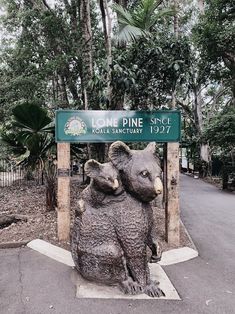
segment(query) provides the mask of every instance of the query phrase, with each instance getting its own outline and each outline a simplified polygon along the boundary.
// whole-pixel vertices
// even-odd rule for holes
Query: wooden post
[[[70,143],[58,143],[57,146],[58,173],[58,194],[57,198],[58,202],[57,223],[57,228],[58,236],[59,240],[65,241],[69,241],[70,231]]]
[[[167,187],[166,208],[165,206],[166,214],[166,239],[169,244],[174,246],[178,246],[180,242],[180,220],[179,197],[179,143],[167,143],[167,150],[165,158],[167,158],[166,174],[167,176]]]

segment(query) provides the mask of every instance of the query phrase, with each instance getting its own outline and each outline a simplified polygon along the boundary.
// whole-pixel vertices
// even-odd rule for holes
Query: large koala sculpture
[[[162,192],[160,159],[155,155],[155,144],[151,143],[143,150],[130,150],[128,146],[119,140],[110,146],[109,153],[110,163],[102,165],[94,161],[88,161],[85,168],[87,173],[92,179],[90,185],[82,193],[80,201],[81,207],[76,216],[71,238],[72,254],[77,270],[86,279],[113,285],[118,284],[125,293],[134,294],[143,292],[152,297],[164,295],[157,283],[151,281],[148,265],[147,246],[152,250],[152,259],[158,261],[157,241],[153,226],[153,214],[150,202]]]

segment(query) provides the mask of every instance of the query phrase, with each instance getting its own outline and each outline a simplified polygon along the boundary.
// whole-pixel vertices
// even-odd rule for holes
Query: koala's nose
[[[163,190],[163,185],[161,179],[158,177],[157,177],[154,182],[154,188],[157,195],[162,194]]]
[[[115,190],[119,187],[119,183],[117,179],[115,179],[113,185],[113,190]]]

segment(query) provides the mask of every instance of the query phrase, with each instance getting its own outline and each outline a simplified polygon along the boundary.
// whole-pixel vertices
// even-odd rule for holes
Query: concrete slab
[[[144,294],[131,296],[125,295],[120,291],[118,287],[107,286],[95,283],[90,282],[85,280],[74,270],[74,276],[73,281],[77,287],[77,298],[88,298],[111,299],[151,299],[160,299],[159,298],[152,298]],[[75,266],[70,252],[49,243],[43,240],[37,239],[28,243],[27,246],[32,249],[37,251],[42,254],[46,255],[46,256],[64,264],[73,267]],[[156,264],[149,264],[151,276],[152,280],[156,280],[160,282],[160,288],[165,292],[165,297],[159,297],[161,299],[176,300],[181,300],[176,290],[160,265]]]
[[[161,261],[157,264],[149,264],[151,275],[152,280],[156,280],[160,282],[160,287],[164,292],[166,296],[164,297],[160,297],[161,299],[176,300],[181,300],[176,290],[160,265],[165,266],[174,264],[182,262],[189,260],[198,256],[198,252],[188,247],[184,247],[182,248],[174,249],[169,251],[163,252]],[[118,287],[112,287],[90,282],[85,280],[75,272],[77,277],[74,282],[77,287],[77,298],[88,298],[111,299],[154,299],[144,294],[131,296],[125,295],[120,291]],[[60,248],[43,240],[37,239],[28,243],[27,246],[50,258],[69,266],[73,267],[75,266],[70,252],[64,249]]]
[[[164,252],[163,252],[161,260],[159,263],[160,265],[165,266],[187,261],[194,258],[198,256],[198,252],[195,250],[191,248],[187,247],[181,247],[183,248],[174,249]]]
[[[77,287],[77,291],[76,296],[80,299],[86,298],[95,299],[132,299],[139,300],[137,299],[150,300],[156,299],[175,300],[181,300],[176,290],[160,265],[156,264],[149,264],[151,277],[152,280],[156,280],[160,282],[160,288],[165,292],[165,297],[155,298],[150,297],[145,294],[135,295],[125,295],[120,291],[118,287],[111,286],[107,286],[100,284],[90,282],[82,278],[79,274],[74,272],[75,279],[73,281]]]
[[[51,244],[43,240],[37,239],[35,239],[27,244],[28,247],[39,252],[40,253],[45,255],[55,260],[64,264],[72,267],[75,266],[70,252],[66,250]]]
[[[75,266],[70,252],[66,250],[51,244],[43,240],[37,239],[35,239],[27,244],[27,246],[39,252],[40,253],[45,255],[57,261],[65,264],[66,265],[73,267]],[[188,260],[192,259],[198,256],[198,252],[195,250],[188,247],[184,247],[182,248],[174,249],[164,252],[163,252],[161,261],[158,264],[165,266],[174,264],[187,261]]]

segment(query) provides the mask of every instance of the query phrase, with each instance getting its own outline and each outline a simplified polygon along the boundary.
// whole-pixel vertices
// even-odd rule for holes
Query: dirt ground
[[[19,187],[16,183],[9,187],[0,187],[0,217],[4,215],[21,215],[28,220],[23,222],[23,220],[15,222],[10,225],[3,228],[0,227],[0,244],[8,242],[19,242],[30,241],[37,238],[42,239],[56,245],[69,249],[71,243],[67,242],[59,242],[57,238],[57,224],[56,220],[57,218],[56,211],[50,212],[46,211],[45,200],[45,186],[36,186],[33,184],[22,184]],[[165,213],[163,208],[154,207],[154,211],[155,221],[159,236],[159,240],[161,243],[164,251],[172,248],[165,242]],[[74,210],[76,207],[76,202],[80,192],[84,187],[77,180],[72,180],[71,189],[71,228],[73,223]],[[181,224],[180,231],[180,246],[193,246],[183,226]]]

